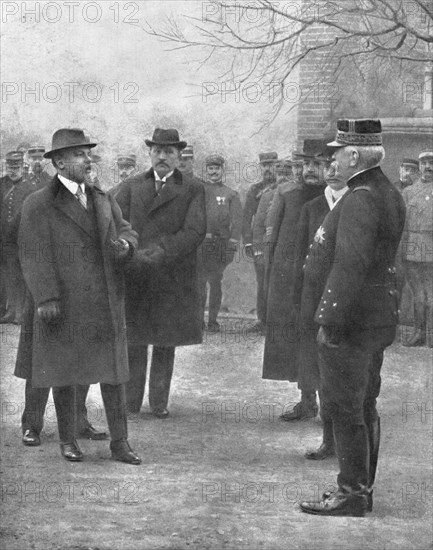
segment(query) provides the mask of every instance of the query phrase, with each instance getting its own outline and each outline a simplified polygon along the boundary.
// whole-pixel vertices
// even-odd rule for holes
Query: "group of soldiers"
[[[15,374],[26,380],[26,399],[22,422],[24,445],[38,446],[49,392],[52,387],[63,457],[71,462],[84,460],[76,438],[105,439],[87,420],[85,401],[90,383],[100,383],[111,439],[112,458],[131,464],[142,462],[127,440],[127,416],[139,414],[144,397],[149,346],[153,346],[149,379],[149,403],[153,416],[166,419],[176,347],[202,343],[202,330],[217,331],[224,271],[243,241],[244,253],[254,261],[257,284],[257,324],[249,329],[264,334],[263,378],[296,382],[301,392],[300,402],[281,419],[289,422],[317,416],[319,396],[324,438],[320,447],[305,456],[319,461],[335,454],[339,461],[338,491],[324,494],[318,503],[301,503],[304,513],[362,516],[373,508],[372,494],[379,449],[380,423],[376,408],[384,349],[394,341],[398,319],[398,276],[395,261],[403,232],[400,260],[414,295],[415,329],[407,345],[420,345],[431,325],[431,285],[433,152],[419,154],[419,179],[406,159],[402,162],[401,185],[409,185],[403,192],[390,182],[379,168],[384,156],[380,120],[339,120],[335,139],[307,139],[291,160],[280,160],[275,152],[259,154],[263,180],[249,188],[243,209],[237,192],[225,185],[225,159],[216,153],[206,157],[204,177],[194,175],[194,149],[179,138],[177,130],[155,129],[152,139],[147,139],[151,168],[137,173],[135,155],[118,156],[121,183],[106,193],[99,188],[92,165],[99,160],[92,150],[94,146],[80,129],[60,129],[53,136],[51,151],[31,147],[26,156],[37,155],[39,165],[44,157],[52,162],[56,175],[44,183],[32,159],[28,175],[24,175],[24,154],[17,150],[6,155],[7,176],[2,179],[2,243],[6,286],[19,278],[24,292],[8,292],[3,322],[20,322],[21,332]],[[207,283],[210,287],[208,324],[204,316]]]

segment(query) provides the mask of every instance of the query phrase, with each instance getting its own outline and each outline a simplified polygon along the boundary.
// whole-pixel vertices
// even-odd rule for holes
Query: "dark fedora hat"
[[[308,138],[303,141],[303,151],[294,151],[293,155],[295,159],[314,159],[322,153],[326,142],[322,139],[308,139]]]
[[[184,149],[187,145],[187,142],[179,140],[179,132],[175,129],[166,129],[156,128],[154,132],[151,140],[147,139],[145,141],[146,145],[150,147],[153,145],[170,146],[174,146],[180,149]]]
[[[65,128],[58,130],[53,134],[52,143],[52,149],[44,154],[44,158],[51,158],[54,153],[60,150],[76,147],[85,146],[93,148],[98,144],[94,143],[91,143],[83,130],[74,128]]]

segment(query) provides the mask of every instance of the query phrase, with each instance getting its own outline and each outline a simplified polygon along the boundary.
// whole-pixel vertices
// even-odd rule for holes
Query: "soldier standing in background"
[[[207,226],[205,239],[198,250],[198,276],[203,315],[203,327],[204,325],[204,312],[206,301],[206,285],[209,284],[209,315],[207,329],[211,332],[218,332],[220,328],[217,318],[221,306],[222,296],[222,281],[225,268],[232,262],[241,237],[242,223],[242,206],[237,192],[223,184],[224,172],[224,158],[216,153],[205,158],[206,172],[206,179],[204,183],[206,207],[206,218]]]
[[[405,188],[411,185],[416,182],[419,176],[419,163],[417,160],[409,158],[404,158],[400,164],[399,173],[399,181],[395,182],[395,186],[402,192]]]
[[[262,196],[270,187],[274,186],[276,181],[275,170],[275,164],[278,159],[277,152],[271,152],[267,153],[260,153],[259,158],[260,166],[263,173],[263,179],[258,183],[252,185],[247,192],[243,214],[242,234],[245,252],[248,257],[253,259],[256,275],[257,288],[256,307],[258,320],[256,324],[248,329],[248,333],[257,331],[264,334],[266,325],[266,308],[265,285],[265,266],[260,249],[256,250],[256,243],[261,247],[262,242],[255,243],[253,238],[254,226],[256,222],[256,215],[259,203]]]
[[[26,197],[35,191],[35,187],[23,174],[23,153],[19,151],[13,151],[6,154],[6,169],[7,175],[0,179],[1,221],[1,255],[0,259],[3,283],[5,287],[7,303],[6,311],[0,322],[20,324],[22,318],[25,295],[25,285],[19,261],[19,252],[17,243],[18,231],[22,206]]]
[[[43,156],[45,152],[45,148],[42,146],[31,146],[27,153],[30,171],[29,172],[29,178],[32,184],[35,185],[36,189],[39,189],[43,187],[52,180],[52,176],[49,175],[44,165],[44,161]]]
[[[407,209],[406,225],[402,242],[402,259],[408,283],[413,295],[414,303],[414,332],[408,340],[402,343],[406,346],[416,346],[424,344],[427,336],[428,347],[433,347],[433,152],[429,151],[419,154],[420,180],[403,191],[403,196]]]

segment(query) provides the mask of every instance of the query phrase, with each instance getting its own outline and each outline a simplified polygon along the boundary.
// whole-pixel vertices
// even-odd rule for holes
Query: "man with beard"
[[[336,139],[328,145],[335,148],[334,159],[338,176],[347,181],[349,190],[325,219],[317,231],[305,265],[304,276],[309,285],[322,289],[322,295],[314,319],[320,326],[318,333],[320,378],[322,409],[333,422],[335,442],[340,471],[337,478],[337,491],[325,493],[318,502],[301,502],[301,510],[307,513],[326,516],[349,516],[362,517],[373,508],[373,487],[378,459],[380,436],[380,420],[375,406],[380,390],[380,376],[384,351],[394,340],[398,318],[398,304],[393,263],[404,226],[405,208],[401,194],[382,172],[380,166],[385,154],[382,144],[381,124],[379,120],[338,120]]]
[[[314,321],[314,315],[321,298],[321,289],[304,284],[303,269],[308,250],[312,248],[314,238],[318,229],[329,211],[333,210],[348,190],[345,180],[337,173],[335,164],[332,160],[333,150],[327,149],[322,156],[324,163],[324,174],[326,186],[324,194],[308,202],[303,206],[298,224],[297,231],[296,251],[297,257],[294,270],[294,283],[292,289],[292,299],[296,313],[297,322],[294,326],[293,340],[299,341],[297,352],[287,358],[288,362],[297,362],[298,376],[298,387],[301,392],[301,400],[287,416],[286,420],[300,420],[308,417],[309,409],[304,407],[310,403],[316,403],[316,393],[320,388],[320,379],[316,338],[318,326]],[[321,460],[334,455],[334,445],[332,419],[326,417],[326,411],[321,411],[321,418],[323,425],[323,441],[318,450],[306,453],[306,459]]]
[[[206,285],[209,284],[209,312],[207,328],[209,332],[218,332],[220,328],[217,318],[221,306],[222,296],[222,281],[225,268],[232,262],[241,237],[242,223],[242,206],[237,192],[223,184],[225,158],[217,154],[212,154],[205,158],[206,172],[206,180],[204,184],[206,204],[206,219],[207,223],[206,236],[198,251],[198,264],[199,286],[201,294],[204,326],[204,312],[206,301]]]
[[[414,346],[423,345],[426,341],[426,334],[429,347],[433,347],[433,152],[427,151],[419,154],[420,180],[403,191],[403,196],[407,209],[406,225],[402,242],[402,257],[408,283],[413,295],[414,303],[414,332],[408,340],[402,343],[406,346]]]
[[[401,192],[407,187],[411,185],[416,182],[419,176],[419,163],[417,160],[409,158],[404,158],[400,164],[399,173],[399,181],[394,184]]]
[[[289,362],[289,358],[296,352],[296,339],[292,336],[296,320],[290,293],[293,282],[293,271],[297,253],[296,245],[297,225],[302,207],[307,202],[319,196],[324,194],[323,161],[316,157],[323,149],[323,140],[305,139],[302,153],[297,153],[297,157],[303,160],[303,184],[282,194],[270,241],[272,248],[270,252],[269,275],[269,284],[267,302],[267,322],[262,375],[263,379],[297,381],[297,364]],[[317,405],[315,401],[302,404],[302,417],[314,417],[317,413]],[[291,420],[299,416],[299,406],[291,411],[284,412],[280,418],[284,420]]]
[[[261,249],[262,243],[254,241],[254,226],[257,221],[257,211],[262,195],[271,187],[275,186],[276,179],[275,170],[275,164],[278,159],[277,152],[259,153],[259,161],[263,177],[261,181],[252,185],[247,192],[243,213],[242,233],[245,253],[247,257],[253,260],[256,274],[257,289],[256,298],[257,323],[247,329],[247,332],[258,332],[264,334],[266,326],[266,308],[265,285],[265,266]]]
[[[6,175],[0,179],[0,200],[1,218],[0,236],[1,250],[0,265],[2,284],[6,297],[6,309],[0,323],[12,323],[19,324],[22,318],[25,295],[25,285],[20,266],[17,239],[21,211],[25,198],[36,190],[33,184],[23,176],[23,153],[19,151],[12,151],[6,154]]]
[[[28,289],[26,310],[21,332],[15,372],[18,377],[26,377],[33,389],[52,389],[58,424],[61,453],[66,460],[76,462],[83,460],[83,455],[77,443],[77,414],[76,387],[99,383],[111,437],[110,449],[113,459],[135,465],[142,462],[130,447],[128,440],[124,385],[129,377],[125,330],[123,267],[137,244],[136,234],[122,217],[120,209],[114,199],[98,188],[87,186],[92,161],[91,150],[97,143],[90,143],[82,130],[66,128],[56,131],[53,136],[52,149],[43,156],[52,160],[57,174],[48,185],[28,197],[23,208],[18,238],[21,264]]]
[[[186,142],[180,140],[177,129],[164,129],[156,128],[151,140],[144,140],[148,147],[152,168],[145,173],[138,174],[123,183],[115,197],[125,217],[139,234],[138,248],[129,264],[126,283],[127,287],[126,309],[128,329],[128,349],[131,378],[127,386],[127,405],[130,413],[139,413],[142,404],[146,379],[148,346],[153,345],[149,384],[149,402],[152,414],[162,420],[169,416],[168,404],[176,347],[202,343],[202,313],[197,281],[197,249],[206,235],[206,216],[204,190],[203,185],[186,177],[177,169],[182,149],[186,147]]]

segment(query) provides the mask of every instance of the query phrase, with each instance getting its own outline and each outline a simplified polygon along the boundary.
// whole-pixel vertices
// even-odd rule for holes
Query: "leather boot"
[[[304,454],[305,458],[312,460],[323,460],[329,457],[335,456],[335,449],[334,440],[333,425],[332,421],[323,421],[323,438],[322,443],[317,450],[309,451]]]
[[[301,391],[301,399],[300,403],[297,403],[292,410],[282,414],[279,418],[284,421],[289,421],[304,420],[312,418],[315,418],[318,412],[318,408],[316,398],[316,392],[314,391],[311,392]]]
[[[345,493],[356,495],[367,495],[369,479],[369,445],[367,428],[365,424],[350,424],[334,423],[334,432],[335,442],[340,471],[337,478],[339,490]]]
[[[407,347],[412,347],[422,345],[425,343],[425,336],[426,338],[425,329],[425,308],[424,304],[416,303],[414,305],[414,322],[415,328],[414,332],[410,338],[403,342],[403,345]]]
[[[380,419],[379,417],[374,421],[367,424],[369,442],[370,452],[369,474],[368,491],[368,511],[371,512],[373,508],[373,488],[377,467],[379,450],[380,442]]]

